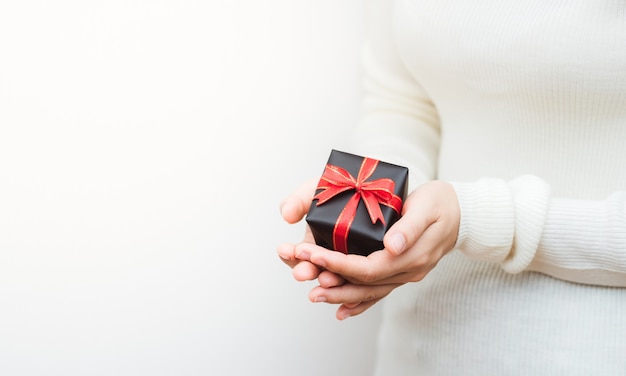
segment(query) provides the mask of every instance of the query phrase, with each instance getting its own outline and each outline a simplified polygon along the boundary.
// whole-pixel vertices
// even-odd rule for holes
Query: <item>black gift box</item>
[[[408,168],[397,165],[336,150],[332,150],[316,192],[316,197],[312,201],[306,219],[317,245],[333,250],[366,256],[373,252],[384,248],[382,241],[385,233],[401,217],[401,206],[407,194],[408,178]],[[384,196],[391,196],[393,190],[393,199],[380,199],[373,204],[370,198],[369,207],[378,206],[383,220],[377,219],[374,224],[369,212],[377,208],[368,211],[364,196],[359,193],[372,188]],[[355,186],[336,185],[334,178],[336,171],[341,171],[342,176],[348,174]],[[356,211],[353,216],[345,213],[350,211],[356,204]],[[331,190],[339,192],[335,195],[329,194]],[[348,237],[339,235],[345,230]],[[364,177],[360,183],[356,181]]]

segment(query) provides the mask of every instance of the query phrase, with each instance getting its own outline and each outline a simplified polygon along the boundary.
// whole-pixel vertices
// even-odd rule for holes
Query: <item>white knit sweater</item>
[[[367,0],[367,42],[363,58],[366,77],[363,117],[355,133],[353,151],[410,167],[412,188],[433,177],[454,183],[461,208],[461,224],[457,245],[422,282],[404,285],[385,299],[376,373],[382,375],[626,375],[626,133],[626,3],[622,0],[516,0]]]

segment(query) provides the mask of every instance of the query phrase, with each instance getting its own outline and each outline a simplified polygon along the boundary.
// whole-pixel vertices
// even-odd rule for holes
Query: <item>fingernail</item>
[[[302,251],[296,254],[296,258],[301,259],[299,260],[304,260],[309,261],[310,259],[310,253],[307,251]]]
[[[288,204],[284,202],[281,202],[279,209],[280,211],[281,216],[284,216],[285,208],[288,207]]]
[[[404,250],[405,244],[405,240],[404,236],[400,233],[397,233],[392,235],[389,242],[390,242],[391,249],[395,254],[399,254]]]
[[[348,313],[342,313],[340,314],[339,315],[339,320],[344,320],[352,316]]]
[[[314,301],[314,302],[318,303],[316,302],[326,302],[327,300],[328,299],[324,296],[319,296],[315,298]]]

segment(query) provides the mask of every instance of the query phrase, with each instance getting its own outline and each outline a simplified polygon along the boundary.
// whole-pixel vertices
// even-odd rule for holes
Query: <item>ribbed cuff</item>
[[[514,231],[514,212],[513,201],[508,185],[503,180],[486,178],[472,183],[463,183],[453,182],[452,184],[455,189],[459,202],[461,215],[459,232],[456,247],[470,257],[474,259],[499,263],[505,260],[512,247]]]
[[[535,256],[541,239],[547,215],[549,204],[550,187],[547,183],[537,177],[530,175],[526,175],[517,178],[510,182],[511,191],[514,198],[515,208],[515,238],[514,245],[509,255],[502,263],[503,269],[511,273],[517,273],[527,269]]]
[[[473,259],[499,263],[506,272],[518,273],[528,268],[536,253],[542,234],[549,203],[549,185],[542,180],[530,174],[516,178],[509,183],[498,179],[482,179],[473,183],[452,183],[456,191],[461,211],[460,228],[456,247]]]

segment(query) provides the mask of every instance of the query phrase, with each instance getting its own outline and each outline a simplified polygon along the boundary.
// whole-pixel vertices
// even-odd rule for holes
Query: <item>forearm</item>
[[[559,278],[582,283],[615,286],[626,286],[626,192],[616,192],[604,200],[590,201],[563,199],[552,199],[547,214],[541,239],[539,243],[537,253],[528,269],[552,275]]]

